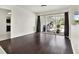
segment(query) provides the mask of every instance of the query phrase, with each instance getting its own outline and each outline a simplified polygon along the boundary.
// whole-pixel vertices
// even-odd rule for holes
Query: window
[[[75,11],[74,16],[74,25],[79,24],[79,11]]]

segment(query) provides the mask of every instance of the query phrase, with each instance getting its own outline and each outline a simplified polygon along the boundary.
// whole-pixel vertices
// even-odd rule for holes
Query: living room
[[[11,18],[11,30],[9,35],[11,36],[7,39],[8,38],[2,39],[0,39],[0,42],[1,46],[5,53],[14,54],[29,54],[27,53],[32,54],[32,53],[35,54],[75,54],[79,53],[78,40],[79,37],[78,36],[79,33],[77,32],[79,31],[78,28],[73,28],[75,27],[76,24],[77,27],[78,21],[77,21],[74,23],[74,18],[76,19],[78,19],[78,13],[79,8],[78,8],[79,6],[77,5],[73,6],[75,5],[0,5],[0,8],[5,10],[9,10],[10,12],[10,13],[8,12]],[[56,22],[56,19],[61,19],[63,17],[64,25],[62,26],[59,24],[62,23],[57,20]],[[49,25],[50,28],[47,32],[47,28],[45,28],[41,25]],[[51,23],[51,19],[53,21],[52,17],[54,17],[54,22]],[[53,23],[54,28],[53,26],[51,30],[51,27],[50,27],[52,23]],[[63,35],[59,34],[63,31]],[[77,16],[73,17],[75,16],[73,15],[77,15]],[[40,20],[40,21],[37,20],[41,19]],[[53,28],[54,30],[54,31],[52,30]],[[74,25],[74,27],[72,26]],[[76,40],[75,38],[76,36]],[[61,16],[62,14],[62,17]],[[50,32],[52,33],[49,33]]]

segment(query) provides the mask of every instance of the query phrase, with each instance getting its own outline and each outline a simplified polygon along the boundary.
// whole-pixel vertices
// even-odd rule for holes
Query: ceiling
[[[48,5],[45,7],[41,7],[41,5],[23,5],[20,7],[26,8],[33,12],[37,13],[42,12],[50,11],[62,9],[68,8],[70,5]]]

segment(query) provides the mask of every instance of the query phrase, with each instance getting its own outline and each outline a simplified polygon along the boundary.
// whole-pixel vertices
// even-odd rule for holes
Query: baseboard
[[[7,54],[1,46],[0,47],[0,54]]]
[[[17,38],[22,36],[29,35],[37,32],[31,32],[33,33],[29,33],[21,35],[20,35],[13,37],[10,38],[12,39]]]
[[[71,37],[70,40],[72,48],[73,54],[77,54],[75,51],[75,50]]]

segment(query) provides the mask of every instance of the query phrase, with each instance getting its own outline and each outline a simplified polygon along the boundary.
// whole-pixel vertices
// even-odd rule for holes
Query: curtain
[[[37,16],[37,23],[36,32],[41,32],[41,27],[40,20],[40,16]]]
[[[65,12],[64,16],[65,14],[65,29],[64,34],[66,38],[69,38],[69,21],[68,12]]]

